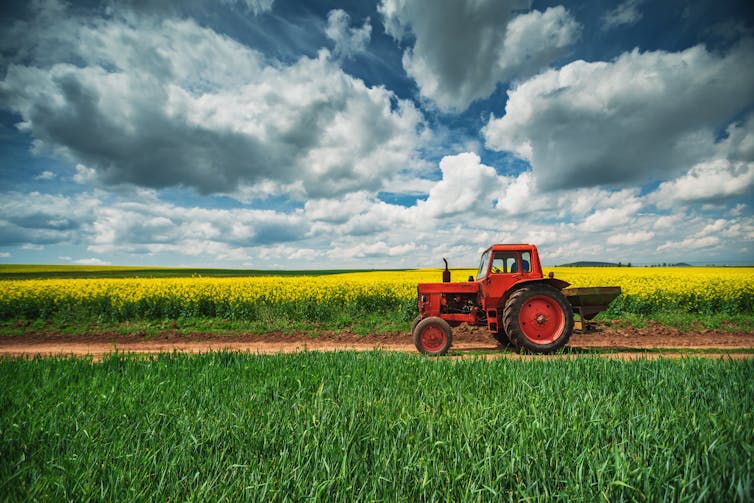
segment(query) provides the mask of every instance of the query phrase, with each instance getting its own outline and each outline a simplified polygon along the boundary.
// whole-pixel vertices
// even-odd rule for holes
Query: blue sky
[[[754,264],[754,9],[745,1],[532,2],[520,0],[380,0],[373,2],[306,2],[275,0],[58,1],[4,2],[0,22],[0,261],[10,263],[114,264],[299,269],[437,267],[444,255],[456,266],[474,266],[480,251],[496,241],[536,243],[546,265],[594,259],[635,263]]]

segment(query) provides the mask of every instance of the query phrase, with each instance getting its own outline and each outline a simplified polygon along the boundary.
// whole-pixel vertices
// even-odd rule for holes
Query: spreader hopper
[[[569,288],[562,290],[568,300],[572,306],[575,313],[579,315],[579,319],[575,320],[574,327],[576,330],[587,331],[587,326],[586,321],[593,319],[599,313],[607,309],[610,303],[621,294],[621,287],[587,287],[585,288]]]

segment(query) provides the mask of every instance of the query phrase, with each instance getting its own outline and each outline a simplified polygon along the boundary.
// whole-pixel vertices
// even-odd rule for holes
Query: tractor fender
[[[500,300],[499,311],[501,314],[510,296],[516,291],[524,287],[535,284],[546,284],[560,291],[570,286],[570,283],[556,278],[537,278],[533,279],[526,279],[516,282],[505,294]]]

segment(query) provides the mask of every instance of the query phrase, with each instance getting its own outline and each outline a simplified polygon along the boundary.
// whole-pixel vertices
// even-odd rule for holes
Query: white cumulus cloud
[[[716,236],[707,236],[705,237],[690,237],[679,242],[667,242],[664,244],[657,247],[657,251],[673,250],[677,251],[682,250],[694,250],[714,246],[720,243],[720,239]]]
[[[754,162],[742,163],[744,162],[732,163],[726,159],[718,159],[713,161],[701,163],[695,166],[684,175],[669,181],[661,183],[657,191],[652,194],[652,199],[659,208],[669,208],[678,203],[711,200],[750,193],[754,187]]]
[[[649,241],[655,237],[655,233],[650,231],[639,231],[637,232],[630,232],[623,234],[616,234],[608,237],[607,242],[608,244],[621,245],[632,245]]]
[[[539,187],[545,190],[594,186],[604,184],[642,183],[684,172],[691,166],[718,153],[715,130],[750,99],[754,83],[754,44],[746,40],[724,55],[710,52],[701,45],[677,53],[631,51],[610,62],[574,61],[557,70],[549,70],[510,89],[504,116],[491,118],[483,130],[488,148],[512,152],[531,163]],[[740,138],[739,150],[749,152],[748,139],[742,132],[734,131]]]
[[[86,258],[74,260],[73,263],[80,265],[95,266],[104,266],[111,265],[111,262],[94,257]]]
[[[442,179],[429,190],[428,200],[419,202],[418,207],[435,217],[451,215],[473,211],[477,211],[481,213],[490,212],[493,206],[493,201],[500,196],[502,181],[494,169],[481,163],[479,156],[473,153],[464,153],[453,156],[446,156],[440,162],[440,169],[442,173]]]
[[[327,25],[325,32],[328,38],[334,42],[334,52],[336,56],[348,58],[364,51],[369,43],[371,36],[371,24],[368,17],[360,28],[355,28],[350,26],[350,17],[343,9],[335,9],[328,12]]]
[[[639,9],[642,0],[627,0],[609,11],[602,17],[602,30],[608,30],[617,27],[627,25],[633,25],[642,19],[643,15]]]

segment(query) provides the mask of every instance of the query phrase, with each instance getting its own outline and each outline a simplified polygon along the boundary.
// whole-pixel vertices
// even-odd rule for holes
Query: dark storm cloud
[[[299,241],[306,237],[308,226],[293,222],[287,222],[283,225],[280,223],[265,223],[256,225],[254,230],[253,245],[265,245],[295,241]]]
[[[310,148],[316,138],[306,129],[303,134],[290,133],[282,142],[283,147],[288,144],[289,148],[270,149],[253,137],[229,131],[219,131],[183,122],[165,115],[155,103],[165,103],[167,97],[161,89],[141,87],[139,101],[131,101],[122,105],[129,108],[128,123],[101,107],[104,98],[99,90],[80,80],[74,71],[52,79],[52,94],[58,99],[32,101],[25,114],[35,136],[46,144],[61,147],[73,158],[98,170],[103,182],[110,184],[129,183],[145,187],[158,188],[180,185],[194,187],[202,193],[230,191],[236,189],[241,179],[252,183],[262,178],[289,177],[293,159],[290,153]]]
[[[68,232],[52,229],[28,228],[18,225],[2,221],[0,221],[0,246],[27,245],[46,245],[71,241],[72,234]]]
[[[329,196],[360,189],[379,190],[385,180],[406,167],[414,153],[421,116],[410,102],[401,102],[383,88],[368,88],[363,82],[344,74],[323,51],[317,59],[302,58],[291,66],[265,64],[258,52],[191,21],[89,20],[62,17],[61,44],[75,51],[67,60],[84,59],[85,65],[65,63],[10,64],[0,85],[0,104],[22,117],[21,128],[33,134],[39,147],[58,152],[95,171],[101,184],[127,183],[156,189],[174,186],[192,187],[202,194],[229,192],[263,183],[266,190],[275,190],[299,196]]]
[[[73,199],[36,193],[25,194],[17,192],[7,192],[0,194],[0,245],[7,246],[23,244],[38,245],[44,245],[55,243],[76,241],[80,238],[87,222],[91,217],[91,202],[85,198]]]
[[[28,229],[43,229],[55,231],[65,231],[79,229],[80,223],[64,216],[47,214],[37,211],[27,214],[15,216],[10,218],[10,223],[14,225]]]

